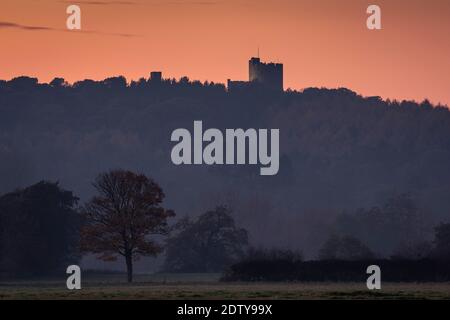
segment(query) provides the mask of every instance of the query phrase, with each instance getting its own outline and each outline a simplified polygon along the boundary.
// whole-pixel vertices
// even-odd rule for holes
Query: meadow
[[[366,288],[365,283],[333,283],[329,282],[313,283],[290,282],[286,283],[275,282],[271,283],[224,283],[219,281],[220,275],[216,274],[171,274],[137,275],[134,284],[127,284],[123,274],[97,274],[84,277],[81,290],[75,291],[68,291],[65,286],[65,279],[47,279],[22,281],[0,282],[0,299],[14,300],[19,299],[44,300],[69,299],[92,300],[90,299],[141,300],[181,299],[186,300],[221,299],[231,300],[238,299],[247,300],[260,299],[267,300],[274,299],[293,300],[316,299],[356,299],[360,300],[375,299],[399,299],[403,300],[418,299],[450,299],[450,283],[383,283],[380,291],[370,291]]]

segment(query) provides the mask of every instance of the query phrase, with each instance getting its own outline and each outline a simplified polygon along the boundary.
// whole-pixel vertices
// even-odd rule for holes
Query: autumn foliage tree
[[[116,261],[119,255],[124,257],[126,263],[128,282],[133,282],[133,262],[137,260],[142,256],[155,256],[164,250],[162,246],[154,236],[161,235],[167,235],[168,229],[167,219],[175,215],[173,211],[164,209],[161,205],[165,196],[159,185],[144,175],[122,170],[115,170],[99,175],[93,184],[98,194],[85,205],[82,210],[82,215],[84,219],[84,224],[81,231],[81,247],[83,251],[98,254],[98,258],[107,261]]]

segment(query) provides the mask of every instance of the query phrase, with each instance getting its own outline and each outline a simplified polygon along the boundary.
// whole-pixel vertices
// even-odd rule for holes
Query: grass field
[[[450,283],[384,283],[380,291],[368,291],[364,283],[218,283],[219,275],[211,274],[169,275],[159,274],[157,275],[136,276],[135,281],[132,285],[125,283],[123,275],[93,275],[84,277],[82,281],[83,290],[75,291],[70,291],[65,288],[65,280],[50,279],[37,281],[20,281],[0,283],[0,299],[194,299],[334,299],[450,299]]]

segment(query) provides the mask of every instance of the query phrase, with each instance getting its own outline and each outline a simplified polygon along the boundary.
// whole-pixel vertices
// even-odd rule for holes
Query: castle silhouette
[[[283,76],[283,64],[279,63],[262,63],[260,58],[252,57],[249,61],[249,81],[235,81],[228,79],[227,84],[228,90],[229,92],[242,90],[246,90],[257,87],[262,88],[269,91],[280,92],[284,91]],[[162,72],[158,71],[153,71],[150,75],[150,81],[157,82],[161,82],[163,78],[162,76]]]
[[[257,86],[262,87],[267,90],[274,91],[284,91],[283,78],[283,64],[277,63],[265,63],[261,62],[260,58],[252,57],[249,61],[249,81],[235,81],[228,79],[228,91],[243,90]]]

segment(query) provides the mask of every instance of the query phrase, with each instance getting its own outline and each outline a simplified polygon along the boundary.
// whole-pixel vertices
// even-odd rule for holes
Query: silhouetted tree
[[[80,257],[78,249],[79,217],[74,208],[78,200],[72,192],[61,189],[57,183],[41,182],[32,186],[9,193],[0,197],[0,263],[3,273],[18,276],[37,276],[63,273],[67,265],[76,263]]]
[[[166,260],[164,270],[171,272],[221,272],[228,266],[235,262],[244,256],[246,247],[248,243],[248,234],[245,229],[237,227],[229,209],[224,206],[220,206],[215,209],[204,213],[195,220],[191,220],[186,218],[179,222],[174,230],[175,234],[168,240]]]
[[[66,86],[68,86],[68,84],[65,80],[64,78],[55,78],[48,84],[52,87],[56,88],[60,88]]]
[[[32,90],[37,88],[38,86],[38,79],[24,76],[20,76],[22,77],[17,77],[9,81],[8,84],[10,87],[16,90]]]
[[[396,260],[419,260],[423,259],[430,258],[433,251],[433,247],[432,243],[426,241],[422,241],[417,243],[401,245],[394,253],[391,257],[391,259]]]
[[[424,212],[417,207],[410,194],[402,194],[389,198],[384,206],[368,209],[360,209],[352,214],[344,214],[339,216],[336,221],[336,233],[340,235],[350,235],[363,241],[376,251],[388,253],[388,256],[395,255],[400,248],[410,247],[417,244],[422,243],[426,240],[426,228]]]
[[[441,223],[434,229],[435,231],[435,238],[434,242],[435,248],[434,256],[439,259],[441,259],[450,260],[450,223]]]
[[[374,255],[372,251],[358,239],[353,237],[347,236],[340,237],[334,235],[329,238],[323,245],[319,252],[319,260],[347,260],[351,261],[373,259]]]
[[[113,77],[103,80],[103,84],[109,89],[117,90],[121,89],[125,89],[127,85],[127,81],[125,77],[121,76],[117,77]]]
[[[6,272],[4,264],[5,263],[4,259],[5,259],[4,247],[5,237],[4,239],[5,229],[5,223],[3,215],[0,210],[0,280],[4,272],[5,274]]]
[[[116,260],[118,255],[125,257],[128,283],[133,281],[133,262],[143,256],[155,256],[164,250],[162,246],[157,240],[149,238],[153,235],[167,235],[168,231],[167,219],[175,215],[173,211],[164,209],[161,205],[165,196],[159,185],[144,175],[122,170],[114,170],[107,173],[100,174],[95,181],[94,186],[98,194],[83,207],[82,214],[85,222],[81,232],[82,240],[82,251],[100,254],[98,258],[109,262]]]

